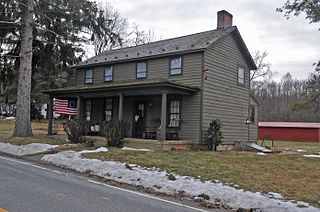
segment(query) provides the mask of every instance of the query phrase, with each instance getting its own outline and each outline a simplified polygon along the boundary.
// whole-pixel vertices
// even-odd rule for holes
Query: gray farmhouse
[[[250,94],[250,71],[257,68],[236,26],[232,26],[232,15],[224,10],[218,12],[217,29],[175,38],[158,41],[132,47],[122,48],[104,52],[76,65],[75,86],[49,90],[44,92],[49,95],[51,104],[53,98],[78,98],[78,116],[94,124],[109,120],[124,120],[132,125],[128,137],[143,139],[173,140],[190,141],[195,144],[205,140],[209,123],[216,118],[221,118],[223,125],[224,144],[234,144],[235,141],[244,140],[257,141],[258,104]],[[52,132],[52,117],[49,121],[48,133]],[[49,109],[49,118],[52,111],[52,103]],[[158,129],[158,137],[154,136]]]

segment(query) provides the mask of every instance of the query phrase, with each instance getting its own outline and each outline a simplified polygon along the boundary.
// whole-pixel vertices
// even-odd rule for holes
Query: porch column
[[[167,93],[168,92],[164,91],[162,93],[162,100],[161,117],[161,124],[160,137],[160,141],[162,141],[166,140],[166,132],[167,120],[166,122],[167,116]]]
[[[121,121],[123,120],[123,95],[121,92],[119,95],[119,109],[118,120]]]
[[[48,103],[47,105],[48,123],[48,135],[52,135],[52,130],[53,114],[53,99],[50,95],[49,97]]]
[[[83,118],[82,117],[81,104],[81,99],[82,101],[81,96],[78,96],[77,99],[77,116],[75,116],[79,119]]]

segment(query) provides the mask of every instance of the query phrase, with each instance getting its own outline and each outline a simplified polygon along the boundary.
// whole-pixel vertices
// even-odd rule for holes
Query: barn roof
[[[320,123],[316,123],[298,122],[259,122],[258,125],[260,127],[275,127],[282,128],[320,128]]]

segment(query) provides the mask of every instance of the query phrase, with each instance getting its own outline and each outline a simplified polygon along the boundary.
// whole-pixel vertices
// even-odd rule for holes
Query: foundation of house
[[[174,150],[175,151],[190,151],[193,144],[191,140],[177,140],[179,141],[173,140],[159,141],[155,140],[147,139],[126,138],[125,137],[125,142],[124,146],[126,147],[137,148],[141,148],[155,150],[170,151]]]

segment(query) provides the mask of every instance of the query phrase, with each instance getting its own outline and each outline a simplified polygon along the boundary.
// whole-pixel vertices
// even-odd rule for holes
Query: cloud
[[[234,25],[237,25],[250,51],[260,50],[262,51],[266,50],[270,55],[266,58],[273,64],[272,69],[276,69],[280,74],[284,74],[291,70],[293,77],[306,78],[309,74],[304,70],[309,70],[312,63],[320,59],[320,39],[319,24],[309,24],[308,20],[302,15],[298,17],[292,17],[288,20],[280,13],[276,12],[276,8],[281,6],[286,1],[272,0],[265,1],[255,0],[241,0],[237,1],[225,0],[163,0],[159,1],[137,0],[133,1],[129,0],[110,0],[109,2],[116,8],[117,8],[124,17],[128,18],[129,22],[134,22],[141,26],[142,30],[154,29],[156,36],[164,38],[169,38],[199,32],[216,28],[217,17],[216,16],[217,11],[224,9],[233,14]]]

